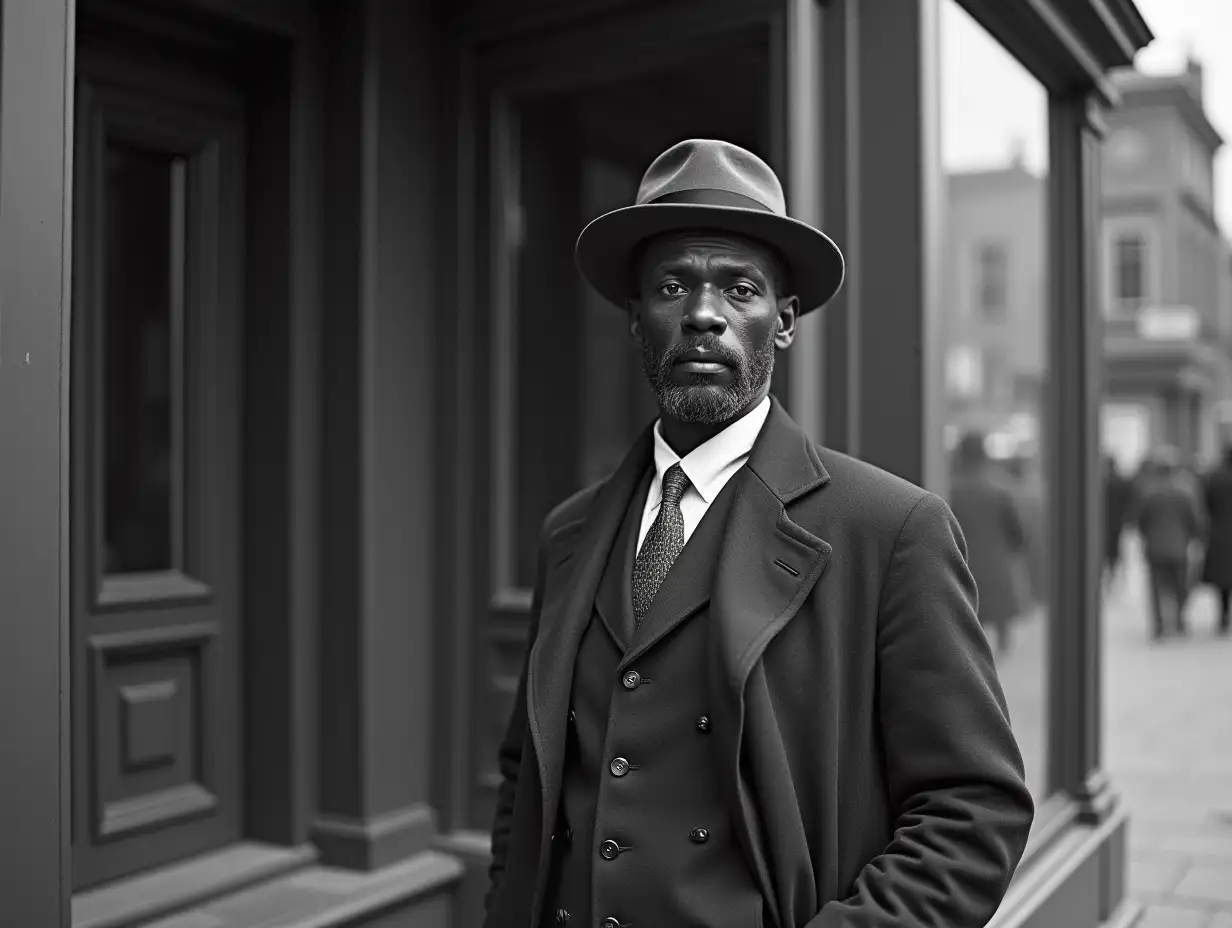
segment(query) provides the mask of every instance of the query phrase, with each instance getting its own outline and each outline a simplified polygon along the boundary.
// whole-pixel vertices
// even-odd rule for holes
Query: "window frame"
[[[1010,273],[1010,251],[1005,242],[998,239],[983,239],[975,243],[976,306],[981,320],[988,323],[999,323],[1005,321],[1009,315]],[[999,292],[999,302],[991,303],[987,299],[990,288]],[[989,257],[996,257],[994,261],[989,261]],[[990,268],[995,270],[989,274]]]
[[[1153,216],[1134,214],[1130,215],[1104,215],[1101,226],[1101,238],[1102,312],[1106,319],[1133,319],[1143,308],[1160,303],[1162,256],[1160,252],[1160,236],[1158,222]],[[1131,236],[1138,238],[1142,249],[1140,265],[1142,295],[1136,299],[1121,297],[1120,292],[1120,270],[1118,245]]]

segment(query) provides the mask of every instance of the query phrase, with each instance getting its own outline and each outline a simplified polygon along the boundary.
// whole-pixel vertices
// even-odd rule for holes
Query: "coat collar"
[[[825,486],[830,480],[813,443],[773,397],[770,414],[745,467],[732,479],[739,480],[728,523],[731,527],[717,562],[711,605],[722,661],[735,693],[741,692],[747,675],[771,639],[795,614],[823,571],[831,552],[831,546],[792,520],[788,510],[795,502]]]
[[[729,717],[737,722],[732,750],[737,750],[745,680],[769,642],[794,616],[823,571],[831,551],[830,545],[791,520],[786,508],[830,480],[811,441],[773,398],[770,411],[745,466],[732,479],[737,482],[723,542],[718,556],[710,604],[721,670],[727,681],[720,698]],[[653,434],[650,426],[645,429],[612,477],[600,489],[586,519],[570,532],[573,539],[547,568],[537,636],[527,662],[527,713],[540,772],[543,806],[542,849],[545,853],[554,826],[561,783],[574,664],[606,563],[631,497],[652,460]]]

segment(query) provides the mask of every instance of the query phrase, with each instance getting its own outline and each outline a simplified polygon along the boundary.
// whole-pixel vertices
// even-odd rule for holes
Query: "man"
[[[1166,635],[1170,625],[1179,635],[1186,632],[1185,609],[1191,587],[1191,573],[1196,550],[1205,540],[1207,519],[1192,477],[1183,470],[1180,452],[1175,447],[1163,446],[1151,456],[1149,468],[1144,468],[1144,476],[1133,519],[1142,537],[1144,554],[1148,568],[1152,607],[1152,637],[1159,640]]]
[[[1103,468],[1105,565],[1104,574],[1104,586],[1106,594],[1112,592],[1121,573],[1123,538],[1127,517],[1133,493],[1133,482],[1122,475],[1115,458],[1106,452],[1102,459]]]
[[[763,160],[724,141],[689,140],[658,156],[643,177],[635,205],[598,217],[581,233],[575,253],[580,270],[599,293],[626,311],[662,412],[611,477],[565,500],[543,523],[527,661],[500,754],[501,784],[493,833],[487,928],[530,928],[568,924],[601,928],[982,927],[997,908],[1023,850],[1034,811],[990,650],[976,617],[976,593],[958,525],[942,500],[883,471],[813,444],[768,393],[775,353],[791,346],[799,314],[826,303],[842,284],[843,256],[826,235],[786,215],[781,184]]]

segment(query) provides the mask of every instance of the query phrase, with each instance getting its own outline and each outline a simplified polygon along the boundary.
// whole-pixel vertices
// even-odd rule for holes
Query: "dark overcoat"
[[[1034,809],[988,642],[976,618],[974,585],[960,528],[942,499],[874,467],[813,444],[775,401],[747,464],[731,479],[737,483],[708,601],[711,645],[708,654],[715,773],[734,819],[740,846],[765,901],[764,924],[770,928],[900,928],[978,928],[997,909],[1025,847]],[[653,453],[649,427],[614,474],[553,509],[543,527],[526,665],[500,754],[502,778],[494,827],[486,928],[532,928],[539,924],[559,804],[574,661],[620,521]]]
[[[1148,562],[1177,563],[1189,561],[1192,543],[1205,541],[1207,515],[1191,478],[1179,473],[1145,479],[1136,505],[1135,522],[1142,537],[1144,554]]]
[[[1023,517],[1022,504],[1004,479],[995,473],[990,464],[978,469],[958,471],[951,482],[950,506],[961,528],[969,553],[969,565],[978,588],[978,614],[982,623],[993,627],[1020,617],[1029,607],[1027,544],[1028,534]]]

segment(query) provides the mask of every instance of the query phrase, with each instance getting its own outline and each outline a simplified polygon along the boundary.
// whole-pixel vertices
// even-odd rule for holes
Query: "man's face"
[[[635,271],[638,296],[629,301],[632,335],[640,341],[646,374],[664,414],[686,424],[716,425],[728,422],[751,408],[768,393],[776,350],[786,349],[794,337],[797,299],[777,292],[784,275],[774,252],[757,242],[725,233],[696,232],[664,235],[645,245]]]

